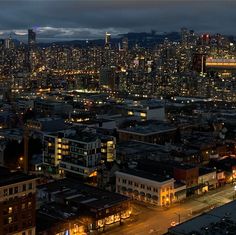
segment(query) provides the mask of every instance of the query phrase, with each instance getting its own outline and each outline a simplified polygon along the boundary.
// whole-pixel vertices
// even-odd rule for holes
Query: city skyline
[[[76,39],[89,39],[102,38],[105,32],[109,31],[112,35],[116,35],[129,32],[138,32],[155,30],[158,32],[164,32],[179,31],[180,27],[185,27],[196,30],[196,32],[218,33],[235,35],[236,33],[233,23],[236,19],[234,12],[236,3],[232,1],[218,1],[211,0],[198,2],[194,0],[188,1],[181,1],[177,0],[171,1],[142,1],[144,0],[135,1],[135,6],[133,0],[125,1],[96,1],[92,0],[79,2],[74,0],[66,1],[59,1],[51,0],[47,1],[41,0],[20,0],[21,4],[15,0],[9,1],[1,1],[0,16],[1,23],[0,28],[0,34],[3,38],[8,37],[10,33],[15,37],[24,41],[27,33],[27,29],[32,27],[37,28],[39,41],[44,41]]]

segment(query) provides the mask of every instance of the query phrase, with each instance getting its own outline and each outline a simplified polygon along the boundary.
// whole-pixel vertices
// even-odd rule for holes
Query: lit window
[[[8,217],[8,222],[9,224],[13,222],[13,221],[12,217]]]
[[[32,202],[28,202],[28,207],[31,207],[32,206]]]
[[[8,209],[8,213],[11,214],[12,212],[12,207],[9,207]]]
[[[141,118],[142,117],[146,117],[146,113],[140,113]]]

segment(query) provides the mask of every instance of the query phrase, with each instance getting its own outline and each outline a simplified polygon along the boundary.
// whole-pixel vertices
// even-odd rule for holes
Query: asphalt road
[[[134,214],[130,222],[127,222],[120,226],[112,228],[107,230],[104,234],[109,235],[146,235],[150,234],[155,235],[160,235],[166,233],[168,229],[172,224],[180,222],[181,223],[194,217],[204,212],[208,211],[217,206],[222,205],[233,200],[235,193],[233,185],[228,185],[209,192],[203,196],[199,196],[189,199],[179,204],[176,204],[168,208],[160,208],[141,204],[133,203],[133,210]]]

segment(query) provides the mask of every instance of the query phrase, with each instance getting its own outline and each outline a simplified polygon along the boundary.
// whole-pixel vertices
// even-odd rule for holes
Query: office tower
[[[28,29],[28,45],[31,46],[35,45],[36,43],[36,32],[32,29]]]
[[[183,44],[187,44],[188,43],[189,31],[187,28],[181,28],[181,43]]]
[[[10,49],[14,48],[14,41],[13,43],[12,39],[10,35],[8,39],[7,37],[4,41],[4,48],[6,49]]]
[[[0,234],[28,234],[35,235],[35,220],[36,200],[35,196],[36,190],[36,179],[33,177],[20,172],[11,172],[6,168],[0,167],[0,222]]]
[[[105,38],[105,49],[111,49],[111,34],[107,32],[106,31]]]
[[[122,49],[125,51],[129,50],[128,49],[128,38],[123,38],[122,41]]]

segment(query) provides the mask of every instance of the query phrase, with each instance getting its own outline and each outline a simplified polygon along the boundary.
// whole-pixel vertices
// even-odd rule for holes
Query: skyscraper
[[[32,29],[28,29],[28,45],[31,46],[35,45],[36,43],[36,32]]]
[[[111,34],[107,32],[106,31],[105,38],[105,49],[110,49],[111,47]]]
[[[123,38],[122,41],[122,49],[125,51],[129,50],[128,49],[128,38]]]

